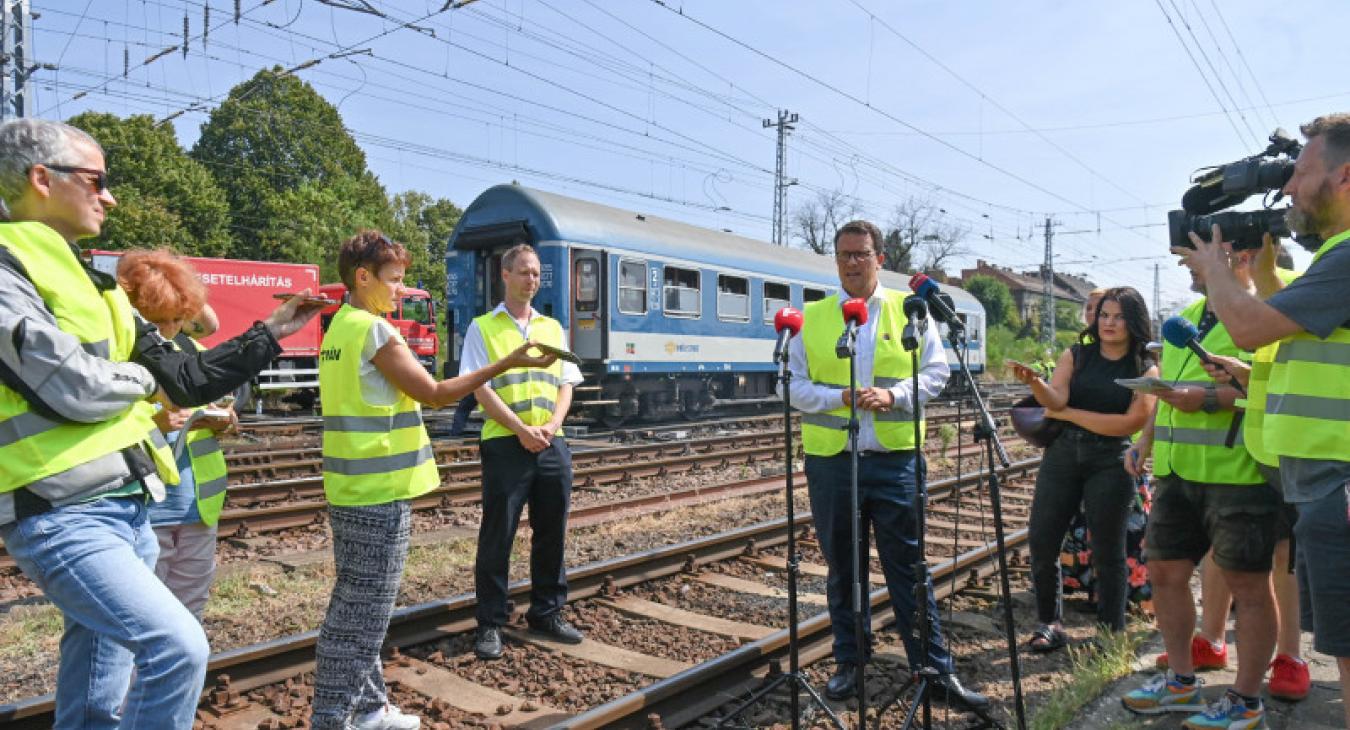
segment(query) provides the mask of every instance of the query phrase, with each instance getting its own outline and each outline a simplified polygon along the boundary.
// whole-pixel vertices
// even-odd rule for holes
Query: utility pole
[[[32,61],[32,40],[30,0],[0,0],[0,122],[13,117],[32,116],[33,96],[28,80],[31,75],[38,67]]]
[[[1043,338],[1048,343],[1053,344],[1055,333],[1055,306],[1053,294],[1053,221],[1048,215],[1045,221],[1045,251],[1042,269],[1043,298],[1042,307],[1042,319]]]
[[[787,215],[786,208],[788,187],[796,183],[795,179],[786,179],[786,145],[787,135],[794,129],[792,125],[799,121],[799,116],[786,110],[779,110],[777,121],[770,119],[763,119],[762,128],[777,127],[777,137],[775,183],[773,244],[778,245],[787,245]]]
[[[1160,264],[1155,263],[1154,268],[1153,301],[1154,337],[1158,336],[1161,331],[1162,313],[1160,275]]]

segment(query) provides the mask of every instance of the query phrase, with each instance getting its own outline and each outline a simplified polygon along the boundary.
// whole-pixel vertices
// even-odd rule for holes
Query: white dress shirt
[[[810,413],[819,413],[845,407],[842,394],[845,389],[813,383],[809,376],[803,337],[797,336],[789,345],[789,369],[791,373],[791,406],[798,410]],[[917,377],[921,403],[926,403],[942,391],[951,373],[936,322],[930,318],[921,344]],[[886,289],[879,284],[867,300],[868,320],[857,332],[855,367],[856,384],[859,389],[872,387],[877,324]],[[858,409],[859,423],[858,446],[859,452],[887,450],[877,438],[872,411]],[[888,389],[895,399],[891,410],[911,414],[914,378],[907,378]],[[777,389],[782,396],[781,383]]]
[[[463,375],[485,367],[490,364],[484,339],[477,322],[473,320],[467,329],[461,353],[459,374]],[[514,318],[506,308],[504,302],[499,304],[491,311],[494,316],[504,312],[515,323],[523,338],[529,339],[530,326],[535,320],[545,317],[531,306],[528,321],[523,324]],[[567,361],[562,361],[562,384],[574,386],[583,382],[583,377],[577,365]],[[561,349],[569,349],[568,333],[563,329]]]

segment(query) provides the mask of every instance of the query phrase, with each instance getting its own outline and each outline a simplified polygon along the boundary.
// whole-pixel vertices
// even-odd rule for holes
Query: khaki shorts
[[[1198,564],[1209,550],[1213,549],[1215,561],[1222,569],[1246,572],[1270,572],[1277,535],[1277,526],[1283,501],[1278,491],[1266,483],[1250,485],[1229,485],[1192,482],[1170,475],[1156,480],[1145,543],[1147,560],[1189,560]]]

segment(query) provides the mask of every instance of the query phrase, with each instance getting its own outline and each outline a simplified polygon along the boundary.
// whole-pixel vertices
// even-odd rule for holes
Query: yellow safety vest
[[[1336,461],[1350,461],[1350,328],[1338,327],[1325,340],[1305,331],[1281,340],[1271,369],[1265,402],[1264,437],[1265,447],[1278,456]],[[1313,258],[1314,265],[1326,252],[1350,239],[1350,229],[1327,240]]]
[[[133,446],[143,445],[154,459],[159,475],[166,484],[178,484],[178,474],[169,447],[153,420],[154,407],[144,400],[131,406],[121,416],[90,424],[51,419],[32,410],[26,398],[0,383],[0,492],[8,492]],[[114,362],[129,361],[136,335],[133,309],[120,286],[100,292],[86,274],[68,243],[50,227],[36,222],[0,224],[0,244],[19,261],[61,330],[77,338],[87,352]]]
[[[187,434],[187,446],[195,483],[198,511],[202,522],[208,526],[216,526],[225,501],[228,482],[227,466],[221,446],[211,429],[194,429]],[[206,349],[201,343],[191,340],[199,351]]]
[[[320,391],[323,402],[323,477],[327,501],[336,506],[366,506],[414,498],[435,489],[441,482],[429,438],[423,422],[420,404],[401,391],[394,405],[373,405],[363,398],[360,380],[361,355],[371,328],[380,319],[369,312],[344,304],[333,318],[322,340],[319,370]]]
[[[1265,406],[1269,377],[1279,346],[1279,342],[1274,342],[1257,349],[1252,355],[1251,368],[1246,398],[1234,403],[1245,409],[1244,422],[1244,437],[1248,451],[1256,461],[1267,466],[1278,467],[1278,456],[1266,448],[1264,434]],[[1298,278],[1298,273],[1285,269],[1277,269],[1276,274],[1287,284]]]
[[[1234,411],[1204,412],[1183,412],[1159,400],[1157,407],[1154,434],[1154,472],[1156,476],[1176,475],[1189,481],[1216,484],[1255,484],[1264,482],[1255,462],[1244,447],[1241,431],[1231,449],[1224,444],[1236,415]],[[1201,387],[1214,382],[1205,371],[1202,362],[1190,351],[1165,342],[1161,366],[1162,379],[1177,386]],[[1217,323],[1202,339],[1205,349],[1212,354],[1235,356],[1240,352],[1222,323]],[[1184,309],[1179,315],[1193,324],[1200,323],[1207,299],[1202,298]]]
[[[814,384],[847,390],[849,383],[849,360],[837,356],[835,346],[845,326],[837,294],[806,305],[802,333],[809,377]],[[913,375],[911,354],[903,349],[901,338],[907,319],[903,310],[903,295],[886,289],[876,328],[872,386],[890,388]],[[831,456],[842,452],[848,441],[849,408],[845,406],[822,413],[802,413],[802,440],[805,453],[815,456]],[[875,431],[879,442],[889,450],[912,450],[922,445],[927,423],[921,423],[920,442],[916,445],[911,414],[901,411],[873,412]],[[858,388],[869,387],[868,383],[858,382]]]
[[[562,361],[558,360],[547,368],[515,368],[493,378],[490,385],[510,410],[517,414],[523,423],[530,426],[540,426],[552,419],[562,381]],[[496,362],[512,352],[526,341],[509,312],[500,311],[479,316],[475,320],[483,337],[489,362]],[[562,328],[557,320],[543,315],[530,319],[529,330],[530,340],[562,349]],[[515,435],[510,428],[488,417],[481,432],[481,441]]]

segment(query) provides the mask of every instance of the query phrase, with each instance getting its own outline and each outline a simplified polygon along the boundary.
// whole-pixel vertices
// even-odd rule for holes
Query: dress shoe
[[[988,708],[990,702],[985,696],[964,687],[954,674],[942,674],[935,682],[930,685],[931,696],[937,700],[944,701],[950,706],[957,708],[963,708],[981,710]]]
[[[837,666],[835,674],[828,680],[825,692],[827,698],[837,701],[849,699],[856,694],[856,665],[851,663],[842,663]]]
[[[568,644],[580,644],[584,638],[580,632],[558,614],[542,619],[529,621],[529,628],[532,633],[556,640]]]
[[[503,653],[503,644],[501,631],[498,626],[478,627],[474,648],[475,655],[480,659],[490,660],[500,658]]]

